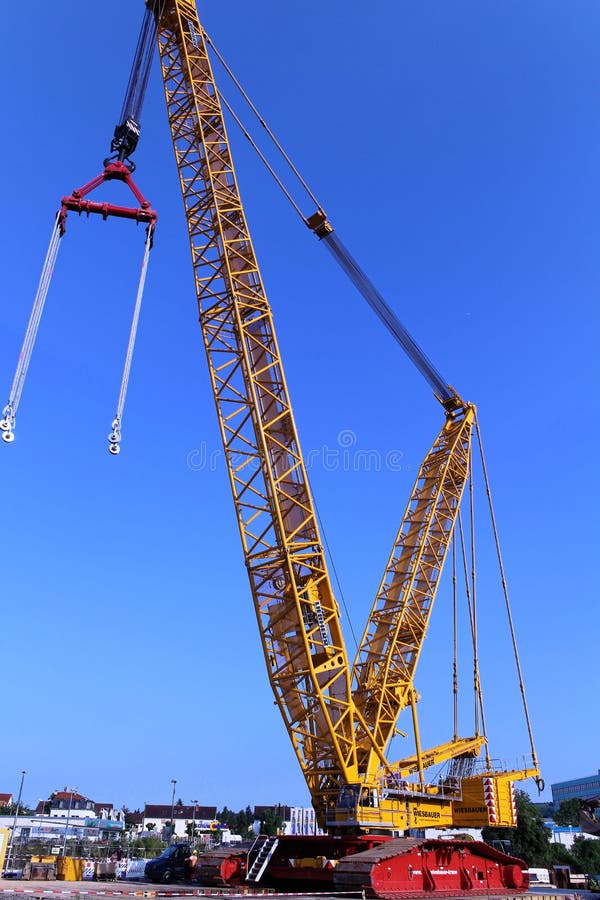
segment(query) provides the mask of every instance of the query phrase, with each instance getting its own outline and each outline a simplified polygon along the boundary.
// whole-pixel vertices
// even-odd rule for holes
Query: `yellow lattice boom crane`
[[[415,756],[391,764],[385,754],[401,710],[410,706],[416,725],[415,671],[469,470],[475,410],[442,381],[437,393],[445,409],[445,423],[421,466],[353,666],[349,661],[294,420],[272,316],[241,201],[221,104],[195,3],[189,0],[166,0],[158,19],[158,42],[169,121],[186,214],[201,325],[228,470],[263,649],[273,691],[308,786],[321,824],[401,831],[434,818],[439,825],[489,824],[483,788],[493,789],[497,824],[515,825],[509,786],[514,780],[538,775],[537,766],[513,772],[487,771],[460,781],[461,802],[450,788],[425,786],[423,778],[403,789],[407,777],[448,759],[477,756],[486,741],[482,734],[454,740],[427,751],[418,746]],[[326,238],[334,231],[320,211],[308,222],[319,237]]]
[[[148,0],[137,53],[144,65],[134,69],[103,175],[64,201],[53,239],[57,248],[67,210],[119,215],[148,222],[146,264],[156,217],[131,180],[131,156],[140,136],[139,118],[153,41],[157,38],[169,122],[185,212],[202,334],[251,592],[271,688],[308,787],[319,825],[329,836],[285,842],[283,838],[264,840],[245,863],[224,869],[233,859],[228,852],[214,858],[215,879],[304,883],[360,889],[382,897],[411,896],[425,892],[486,893],[527,888],[522,862],[481,845],[450,842],[417,843],[405,833],[431,824],[443,828],[516,824],[514,782],[540,775],[530,730],[532,763],[513,770],[493,766],[480,716],[471,735],[459,737],[456,719],[453,738],[431,748],[421,747],[415,673],[471,469],[472,435],[477,428],[475,408],[445,382],[344,247],[320,206],[305,222],[323,242],[428,381],[444,411],[444,422],[418,473],[353,663],[349,659],[296,427],[273,320],[239,192],[219,93],[213,74],[206,35],[193,0]],[[127,182],[141,205],[133,209],[89,203],[82,196],[111,177]],[[387,758],[401,712],[410,711],[415,751],[401,760]],[[9,444],[25,370],[21,371],[0,425]],[[118,454],[124,387],[110,438],[110,451]],[[478,705],[482,704],[477,666],[474,679]],[[445,763],[444,776],[430,774]]]

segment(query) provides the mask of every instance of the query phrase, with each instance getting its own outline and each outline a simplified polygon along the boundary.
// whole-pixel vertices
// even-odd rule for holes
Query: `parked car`
[[[178,843],[170,846],[157,858],[148,862],[145,867],[145,876],[154,883],[167,883],[185,880],[187,876],[187,860],[191,852],[191,846],[187,843]]]

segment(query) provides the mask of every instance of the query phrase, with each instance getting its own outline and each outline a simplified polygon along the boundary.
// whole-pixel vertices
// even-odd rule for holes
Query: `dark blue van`
[[[187,860],[191,853],[191,846],[187,843],[178,843],[170,846],[157,858],[148,862],[145,867],[145,875],[152,883],[167,883],[186,880],[188,873]]]

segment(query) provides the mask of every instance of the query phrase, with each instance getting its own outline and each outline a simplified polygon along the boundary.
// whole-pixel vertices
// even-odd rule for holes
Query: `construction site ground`
[[[166,886],[155,885],[148,882],[94,882],[86,881],[76,882],[54,881],[18,881],[0,878],[0,900],[52,900],[62,898],[80,898],[87,900],[106,897],[139,898],[167,898],[188,897],[241,898],[254,896],[287,897],[302,897],[308,900],[340,900],[344,897],[351,898],[363,897],[361,893],[329,894],[301,893],[276,893],[271,891],[206,888],[196,884],[178,884]],[[538,889],[525,895],[530,900],[556,900],[557,896],[562,900],[598,900],[599,895],[588,891],[580,891],[552,889],[542,894]],[[504,894],[494,898],[488,896],[485,900],[515,900],[515,895]],[[445,896],[444,900],[453,900]]]

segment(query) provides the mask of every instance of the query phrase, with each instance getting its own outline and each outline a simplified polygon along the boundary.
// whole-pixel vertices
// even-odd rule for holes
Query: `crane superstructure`
[[[238,189],[223,113],[202,26],[193,0],[152,0],[169,122],[184,203],[201,325],[226,461],[270,683],[304,775],[320,824],[339,829],[398,832],[433,821],[440,825],[489,824],[491,809],[496,824],[515,825],[513,781],[538,775],[537,763],[517,771],[497,772],[485,765],[480,773],[433,786],[425,782],[424,769],[436,762],[477,757],[486,740],[483,734],[454,739],[430,750],[422,750],[418,737],[414,675],[469,469],[475,410],[443,382],[436,392],[445,409],[445,423],[420,469],[353,666],[349,661],[291,407],[272,317]],[[416,753],[392,764],[385,754],[401,710],[410,706],[415,726]],[[321,209],[307,223],[326,242],[334,232]]]

